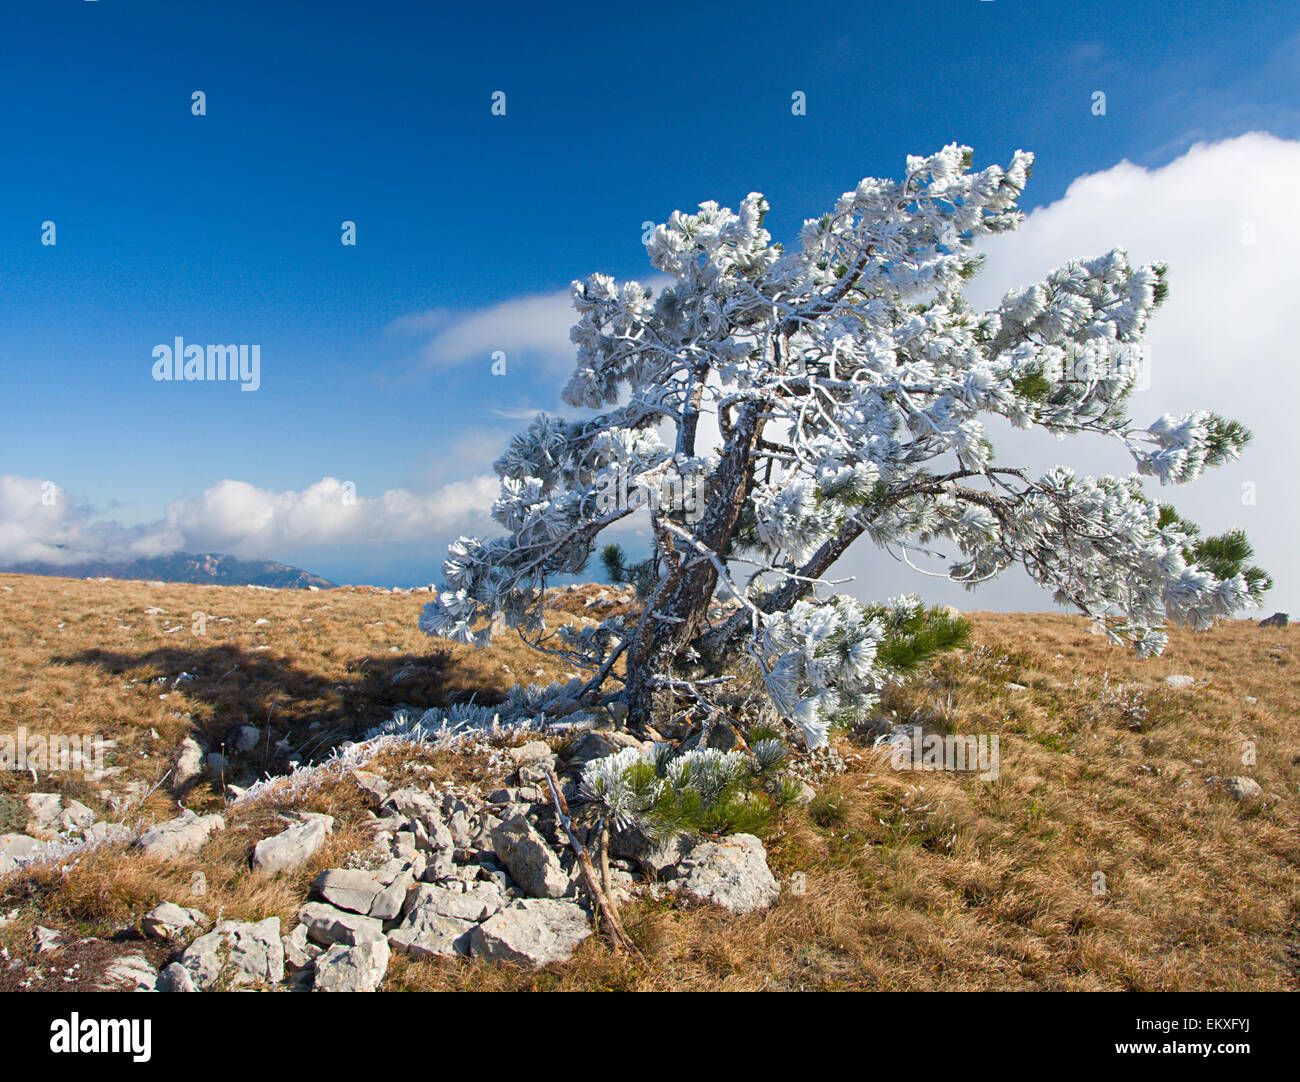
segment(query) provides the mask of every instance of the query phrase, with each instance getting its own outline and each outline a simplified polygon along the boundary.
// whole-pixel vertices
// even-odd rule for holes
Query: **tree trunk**
[[[627,661],[627,697],[630,725],[643,730],[652,720],[655,676],[671,672],[674,660],[692,643],[706,617],[718,579],[717,566],[705,555],[681,541],[677,555],[684,568],[668,598],[653,608],[629,650]],[[710,480],[706,511],[694,536],[713,553],[725,556],[753,479],[753,451],[761,430],[765,403],[751,400],[743,405],[727,441],[719,468]],[[656,614],[670,619],[654,620]]]

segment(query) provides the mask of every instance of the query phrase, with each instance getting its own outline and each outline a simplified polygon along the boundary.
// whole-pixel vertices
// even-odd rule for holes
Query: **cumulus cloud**
[[[1060,200],[1032,212],[1020,230],[988,240],[986,268],[967,290],[972,302],[987,309],[1007,290],[1028,285],[1063,263],[1124,247],[1135,262],[1163,261],[1169,265],[1170,295],[1148,328],[1150,386],[1133,397],[1132,414],[1143,426],[1165,413],[1209,409],[1244,422],[1256,436],[1240,461],[1214,471],[1189,486],[1148,487],[1159,498],[1174,504],[1213,532],[1244,527],[1277,584],[1267,603],[1285,610],[1299,583],[1289,564],[1300,525],[1300,501],[1296,501],[1294,411],[1300,391],[1294,330],[1295,297],[1300,293],[1300,274],[1291,248],[1300,234],[1300,207],[1290,189],[1300,170],[1300,142],[1254,133],[1216,143],[1197,145],[1162,168],[1146,169],[1125,161],[1108,170],[1078,178]],[[1045,608],[1049,597],[1024,576],[1013,574],[979,588],[973,598],[961,588],[917,577],[904,566],[863,546],[850,552],[844,564],[859,575],[863,593],[878,594],[915,586],[925,596],[970,607]],[[1062,462],[1082,472],[1128,474],[1132,459],[1109,442],[1055,439],[1003,428],[991,431],[1001,459],[1028,463],[1035,471]]]
[[[136,526],[95,519],[91,507],[73,500],[59,485],[37,479],[0,475],[0,565],[36,562],[67,564],[92,560],[127,560],[179,551],[214,551],[247,558],[271,558],[311,545],[368,545],[419,540],[483,528],[497,489],[497,479],[488,475],[448,482],[424,494],[395,488],[373,498],[358,494],[350,483],[327,477],[299,491],[273,492],[242,481],[222,480],[195,498],[172,501],[161,520]]]

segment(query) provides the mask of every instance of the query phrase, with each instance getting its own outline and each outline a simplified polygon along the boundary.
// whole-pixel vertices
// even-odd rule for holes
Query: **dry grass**
[[[976,614],[974,649],[947,658],[927,676],[889,695],[887,709],[934,731],[999,737],[1001,774],[992,783],[956,773],[896,773],[863,735],[839,740],[847,771],[825,782],[813,806],[788,812],[767,841],[773,870],[787,883],[800,872],[806,892],[787,891],[769,912],[742,918],[647,897],[624,914],[648,961],[633,964],[593,937],[570,964],[535,973],[459,960],[436,964],[393,959],[388,986],[397,989],[1295,989],[1300,981],[1300,839],[1295,808],[1300,777],[1300,683],[1293,661],[1296,632],[1232,623],[1198,636],[1175,633],[1166,656],[1143,663],[1091,635],[1082,621],[1062,616]],[[214,745],[240,723],[264,726],[298,744],[315,721],[324,746],[384,719],[399,702],[418,708],[474,695],[489,702],[512,683],[559,679],[565,668],[508,640],[484,653],[433,647],[415,628],[421,598],[365,592],[275,593],[229,588],[85,582],[0,575],[0,729],[100,733],[120,742],[109,762],[125,769],[111,786],[157,782],[185,733],[199,731]],[[12,876],[0,887],[0,909],[20,908],[20,918],[0,938],[14,945],[36,920],[96,936],[119,935],[163,897],[236,917],[292,916],[315,869],[337,865],[365,847],[362,804],[349,782],[314,794],[308,806],[339,817],[330,847],[296,877],[266,882],[246,870],[252,843],[281,826],[271,804],[243,808],[197,858],[157,865],[104,850],[71,866]],[[437,779],[492,783],[478,763],[441,758],[387,766]],[[1258,779],[1266,800],[1238,805],[1207,779],[1237,773]],[[60,787],[101,808],[103,793],[42,777],[39,788]],[[33,787],[28,775],[0,775],[0,789],[17,796]],[[1203,681],[1191,690],[1169,690],[1161,678],[1178,671]],[[203,638],[190,633],[190,615],[200,608],[214,615]],[[207,877],[207,903],[188,896],[195,872]],[[148,683],[183,671],[196,678],[173,689]],[[220,799],[210,786],[186,801],[197,808]],[[176,809],[157,792],[149,799],[157,815]],[[1243,766],[1244,741],[1258,760]]]

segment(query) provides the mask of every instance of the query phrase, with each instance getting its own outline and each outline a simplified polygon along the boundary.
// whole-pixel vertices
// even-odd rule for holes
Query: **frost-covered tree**
[[[972,172],[970,149],[953,145],[928,158],[910,157],[902,180],[865,179],[820,217],[806,221],[793,251],[772,243],[763,225],[767,202],[751,193],[735,212],[711,202],[656,227],[647,245],[650,262],[672,282],[658,291],[597,273],[573,285],[577,363],[564,400],[596,413],[573,421],[540,414],[496,463],[502,490],[493,512],[506,535],[489,541],[461,537],[444,565],[446,588],[420,619],[427,633],[486,644],[497,622],[588,669],[591,679],[555,692],[574,704],[613,694],[625,701],[633,727],[646,725],[658,698],[715,712],[738,656],[758,666],[774,707],[816,746],[832,724],[870,711],[882,683],[961,637],[962,626],[907,599],[869,607],[832,590],[826,575],[859,537],[902,556],[952,546],[950,578],[973,587],[1017,563],[1054,595],[1145,655],[1161,651],[1167,622],[1201,629],[1258,601],[1270,584],[1240,532],[1211,538],[1145,493],[1138,474],[1179,485],[1238,455],[1250,436],[1242,426],[1207,411],[1161,418],[1141,428],[1126,408],[1140,372],[1142,334],[1167,290],[1163,264],[1132,267],[1122,250],[1066,265],[981,313],[961,293],[982,262],[973,245],[981,235],[1014,229],[1033,156],[1019,151],[1007,166]],[[654,548],[634,569],[613,549],[604,562],[637,583],[641,602],[634,614],[582,631],[547,632],[540,612],[547,580],[583,570],[603,531],[641,510],[649,514]],[[990,414],[1061,437],[1091,433],[1120,442],[1133,457],[1133,476],[1093,478],[1060,466],[1039,477],[996,459],[982,419]]]

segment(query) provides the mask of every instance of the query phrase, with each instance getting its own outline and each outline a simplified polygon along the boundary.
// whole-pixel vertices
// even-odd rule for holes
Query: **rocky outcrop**
[[[553,899],[521,899],[473,929],[470,940],[471,954],[489,961],[505,961],[530,966],[541,966],[568,960],[579,944],[592,933],[588,911],[578,902]]]
[[[542,837],[524,817],[514,817],[502,823],[491,831],[493,850],[511,876],[528,895],[538,898],[562,898],[569,889],[569,879],[555,853]]]
[[[324,815],[308,815],[300,822],[292,825],[279,834],[258,842],[254,848],[251,862],[253,870],[268,875],[296,871],[311,860],[324,844],[333,827],[334,818]]]
[[[726,836],[717,842],[704,842],[696,846],[678,866],[676,878],[669,883],[689,898],[698,902],[716,905],[738,914],[747,913],[767,908],[777,900],[781,889],[767,865],[765,848],[757,837],[746,833]]]
[[[145,856],[156,859],[168,859],[198,851],[212,834],[225,828],[225,820],[220,814],[201,816],[187,809],[181,816],[154,826],[144,832],[137,841],[137,846]]]
[[[182,955],[180,963],[195,988],[202,991],[219,987],[231,989],[275,985],[284,979],[284,948],[281,940],[279,918],[271,917],[257,922],[220,921],[213,931],[195,940]]]

